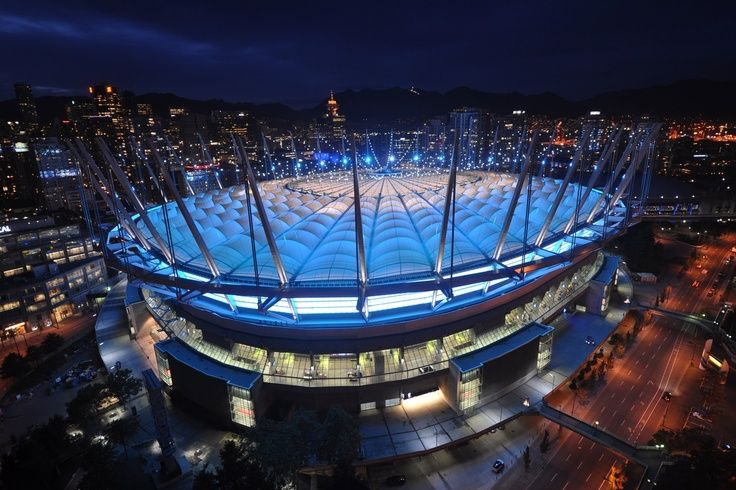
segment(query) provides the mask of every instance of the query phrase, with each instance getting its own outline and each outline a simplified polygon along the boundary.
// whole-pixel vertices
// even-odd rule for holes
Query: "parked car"
[[[665,391],[662,396],[662,399],[669,402],[670,401],[672,396],[671,392],[667,391]]]
[[[502,473],[505,468],[505,464],[502,460],[498,459],[493,463],[492,469],[494,473]]]
[[[585,343],[589,345],[594,345],[595,343],[595,341],[593,337],[591,336],[587,336],[585,340]]]
[[[393,475],[388,477],[385,481],[385,485],[393,487],[402,486],[406,483],[406,477],[403,475]]]

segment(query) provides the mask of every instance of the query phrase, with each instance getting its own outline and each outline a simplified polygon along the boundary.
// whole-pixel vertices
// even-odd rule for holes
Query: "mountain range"
[[[416,88],[400,88],[351,90],[335,93],[335,97],[351,125],[390,123],[397,121],[420,121],[435,116],[441,116],[458,107],[478,107],[497,114],[508,114],[517,109],[525,110],[529,114],[546,114],[552,116],[579,116],[591,110],[599,110],[608,115],[639,114],[650,114],[657,117],[678,116],[730,117],[736,115],[736,81],[687,80],[666,85],[607,92],[582,100],[570,100],[549,92],[537,94],[495,93],[460,87],[445,92],[427,91]],[[319,117],[324,111],[326,99],[312,108],[298,110],[281,103],[256,104],[245,102],[230,102],[216,99],[194,100],[167,93],[150,93],[136,96],[136,102],[150,103],[156,115],[168,114],[169,107],[185,107],[194,113],[208,114],[217,109],[246,111],[256,116],[283,123],[306,121]],[[62,96],[43,96],[35,98],[42,123],[64,117],[64,106],[74,97]],[[15,100],[0,101],[0,119],[12,119],[17,117]]]

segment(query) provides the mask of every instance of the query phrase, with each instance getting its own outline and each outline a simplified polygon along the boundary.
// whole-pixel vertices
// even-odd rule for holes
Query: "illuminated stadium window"
[[[172,379],[168,359],[165,354],[161,353],[158,349],[155,349],[156,360],[160,379],[168,386],[172,386]]]
[[[364,403],[361,403],[360,406],[360,411],[364,411],[371,410],[376,408],[376,402],[368,402]]]
[[[387,407],[396,406],[401,404],[401,398],[393,398],[389,399],[386,399],[385,402],[385,407]]]
[[[253,405],[251,399],[250,390],[233,385],[228,385],[229,397],[230,397],[231,419],[233,422],[246,427],[253,427],[255,424],[255,417]]]

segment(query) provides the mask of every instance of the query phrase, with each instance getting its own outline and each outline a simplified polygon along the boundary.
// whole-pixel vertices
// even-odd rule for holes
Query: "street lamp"
[[[595,427],[595,432],[596,434],[599,426],[599,422],[597,419],[594,423]]]

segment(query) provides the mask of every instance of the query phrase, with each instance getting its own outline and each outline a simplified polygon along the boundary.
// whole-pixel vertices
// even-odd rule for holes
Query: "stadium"
[[[462,170],[409,165],[392,169],[354,169],[258,182],[245,158],[246,183],[185,197],[174,191],[175,199],[154,207],[138,203],[130,214],[113,201],[120,223],[109,233],[105,245],[110,260],[129,275],[126,306],[134,328],[142,315],[151,315],[168,338],[155,345],[159,377],[171,393],[203,408],[217,423],[251,426],[270,411],[292,406],[322,409],[337,404],[354,412],[399,404],[412,396],[438,390],[452,408],[461,414],[502,395],[543,370],[551,355],[554,329],[544,323],[569,305],[582,302],[590,312],[605,312],[618,265],[600,252],[604,243],[623,232],[632,218],[631,193],[626,191],[645,157],[652,132],[644,130],[632,135],[626,151],[608,166],[614,150],[604,150],[597,164],[583,172],[574,156],[561,179],[533,175],[529,157],[518,174],[487,170]]]

